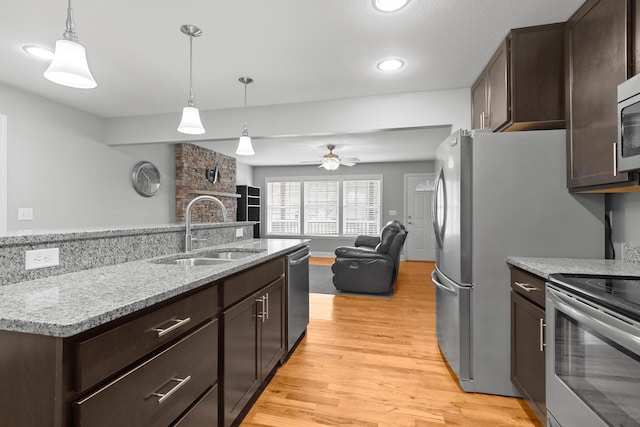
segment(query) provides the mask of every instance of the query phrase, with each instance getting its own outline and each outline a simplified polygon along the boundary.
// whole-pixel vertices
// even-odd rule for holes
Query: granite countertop
[[[252,252],[250,256],[217,265],[192,267],[156,263],[161,260],[175,258],[181,254],[113,265],[35,280],[0,286],[0,330],[14,331],[59,337],[71,336],[165,300],[289,252],[307,244],[308,240],[300,239],[254,239],[195,250],[193,254],[206,250],[222,250],[230,248]]]
[[[594,274],[611,275],[640,276],[640,263],[631,261],[600,259],[551,258],[519,257],[507,257],[505,262],[548,280],[550,274],[558,273],[573,274]]]

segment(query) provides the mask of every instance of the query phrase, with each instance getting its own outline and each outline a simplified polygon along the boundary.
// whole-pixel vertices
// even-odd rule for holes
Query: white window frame
[[[341,212],[340,189],[340,181],[335,179],[326,179],[324,180],[306,180],[302,181],[302,193],[301,197],[303,210],[301,215],[303,225],[302,234],[310,236],[338,236],[341,234],[340,225]],[[335,184],[335,205],[316,206],[312,206],[309,199],[310,191],[307,187],[308,184],[317,183],[319,182],[327,183],[331,185]],[[306,213],[316,209],[335,210],[335,219],[331,219],[322,222],[328,225],[328,228],[334,228],[336,232],[330,233],[326,233],[320,232],[321,224],[319,221],[312,221]],[[316,224],[319,230],[315,231],[310,230],[310,224]]]
[[[344,210],[343,187],[344,181],[377,180],[380,182],[380,226],[382,225],[384,208],[383,201],[384,201],[383,192],[384,184],[383,175],[356,175],[324,176],[309,176],[265,177],[265,195],[266,201],[264,205],[263,217],[267,226],[265,235],[271,237],[294,237],[324,238],[329,239],[350,237],[354,236],[344,234],[344,224],[342,219]],[[305,198],[304,191],[304,182],[309,181],[338,181],[338,192],[339,208],[338,215],[339,233],[336,235],[321,235],[305,234],[304,226],[305,216],[305,211],[304,202]],[[269,221],[270,223],[269,213],[270,209],[268,205],[270,196],[269,191],[269,183],[274,182],[300,182],[300,234],[285,234],[269,233]]]
[[[363,234],[374,235],[378,233],[381,228],[382,216],[382,181],[370,178],[368,179],[344,179],[342,182],[343,197],[342,204],[342,211],[343,215],[342,232],[343,236],[355,236]],[[369,230],[361,230],[351,234],[352,233],[346,234],[347,222],[353,222],[354,220],[350,218],[348,219],[344,210],[346,205],[345,202],[347,195],[344,190],[346,182],[358,182],[358,181],[362,182],[378,181],[378,199],[378,203],[377,207],[370,205],[360,207],[368,210],[377,208],[377,220],[374,224],[373,228]],[[367,222],[371,224],[371,221],[365,221]]]
[[[298,201],[298,210],[299,212],[297,220],[297,227],[299,231],[298,233],[270,233],[269,231],[272,226],[272,219],[270,215],[271,209],[272,208],[271,201],[271,196],[269,192],[270,186],[269,184],[274,183],[298,183],[300,186],[300,195],[302,196],[303,189],[301,184],[299,181],[290,179],[274,179],[276,180],[267,181],[265,186],[266,190],[265,196],[265,209],[264,216],[266,220],[266,224],[265,231],[267,235],[296,236],[301,235],[302,229],[302,208],[301,201],[302,197]]]

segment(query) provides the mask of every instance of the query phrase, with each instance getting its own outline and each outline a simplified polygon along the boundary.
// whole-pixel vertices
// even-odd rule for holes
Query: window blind
[[[297,235],[301,234],[300,225],[300,219],[301,215],[300,208],[300,182],[269,182],[267,186],[267,234],[293,235]]]
[[[308,181],[304,182],[304,234],[309,235],[339,235],[339,182],[335,180],[331,181]]]
[[[343,185],[343,234],[348,235],[378,235],[380,228],[381,207],[380,198],[380,180],[344,180]]]

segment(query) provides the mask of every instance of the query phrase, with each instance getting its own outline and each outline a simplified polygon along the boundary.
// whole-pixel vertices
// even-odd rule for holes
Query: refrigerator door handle
[[[431,274],[431,279],[436,286],[441,289],[451,294],[456,295],[457,295],[457,291],[454,287],[450,287],[446,284],[444,284],[438,280],[438,279],[436,271],[435,269]]]
[[[446,209],[446,190],[444,184],[444,180],[443,171],[441,170],[437,180],[435,190],[432,194],[432,201],[431,205],[432,213],[432,220],[434,231],[439,248],[443,249],[444,224],[439,224],[438,213],[441,208],[439,201],[440,195],[441,193],[443,205],[441,209]],[[446,215],[442,215],[443,219],[446,218]]]

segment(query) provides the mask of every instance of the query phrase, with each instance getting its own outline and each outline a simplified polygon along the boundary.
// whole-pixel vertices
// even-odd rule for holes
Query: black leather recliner
[[[332,268],[334,274],[333,279],[334,286],[338,289],[343,291],[363,293],[388,293],[393,290],[398,274],[400,257],[400,253],[407,235],[405,227],[399,221],[391,221],[382,228],[380,237],[372,236],[358,236],[355,241],[355,247],[338,247],[335,251],[336,258]]]

